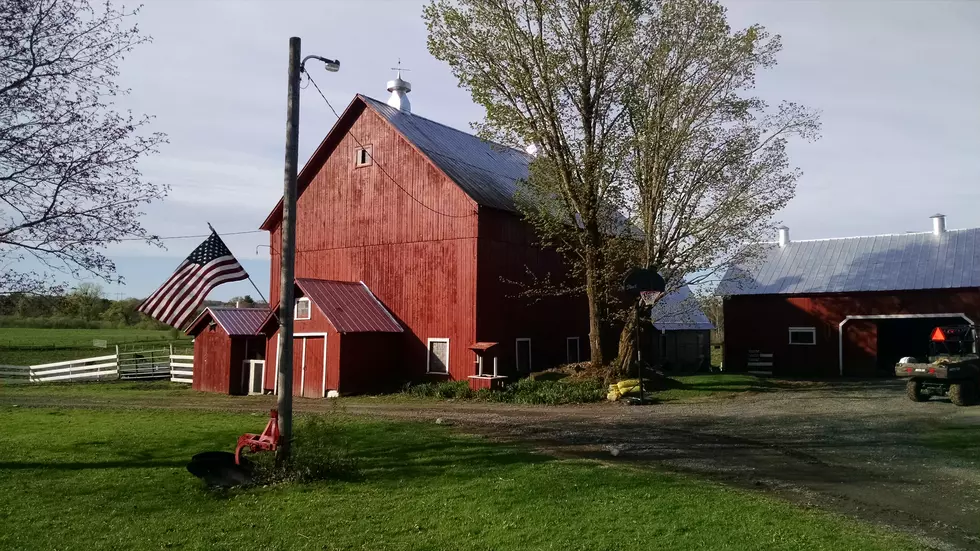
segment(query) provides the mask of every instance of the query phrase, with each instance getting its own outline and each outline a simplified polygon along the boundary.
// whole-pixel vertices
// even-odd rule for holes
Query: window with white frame
[[[449,338],[430,338],[428,341],[428,350],[427,373],[438,374],[449,374]]]
[[[296,320],[309,320],[311,312],[311,304],[309,299],[305,297],[297,298],[295,303],[294,318]]]
[[[366,145],[362,147],[358,147],[355,151],[355,166],[358,167],[368,166],[372,164],[373,160],[372,153],[372,145]]]
[[[814,327],[789,327],[789,345],[816,345],[816,331]]]
[[[566,342],[566,363],[577,363],[581,361],[580,356],[580,341],[579,337],[567,337]]]

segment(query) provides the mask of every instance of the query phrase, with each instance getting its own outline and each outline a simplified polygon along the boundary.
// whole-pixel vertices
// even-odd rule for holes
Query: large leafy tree
[[[662,0],[654,2],[637,35],[637,53],[634,58],[633,83],[625,100],[630,139],[628,208],[642,230],[643,242],[634,264],[658,269],[668,282],[668,292],[687,282],[693,284],[721,277],[731,266],[751,260],[754,248],[747,245],[773,236],[776,215],[795,194],[795,183],[801,173],[789,163],[787,144],[790,138],[814,139],[820,125],[817,114],[790,102],[773,108],[752,93],[758,71],[774,67],[781,46],[779,36],[771,36],[758,24],[738,31],[729,28],[725,10],[716,0]],[[629,323],[620,340],[620,369],[633,357]]]
[[[119,112],[113,99],[128,92],[117,84],[119,62],[127,52],[148,40],[131,21],[136,12],[116,10],[109,2],[94,6],[87,0],[0,0],[0,293],[57,291],[56,274],[95,276],[107,281],[116,280],[114,263],[101,252],[104,246],[127,237],[153,239],[140,224],[141,207],[164,196],[167,187],[144,181],[136,165],[141,158],[154,152],[165,139],[162,134],[147,132],[148,117]]]
[[[593,363],[603,364],[603,352],[600,340],[603,318],[606,314],[609,229],[618,201],[621,165],[626,144],[626,115],[623,100],[631,78],[628,60],[634,48],[635,34],[642,11],[640,3],[617,0],[434,0],[423,12],[429,31],[429,52],[449,65],[462,85],[487,112],[480,131],[486,136],[511,145],[536,144],[541,160],[534,165],[526,194],[534,199],[526,213],[545,241],[558,246],[579,270],[590,312],[590,346]]]

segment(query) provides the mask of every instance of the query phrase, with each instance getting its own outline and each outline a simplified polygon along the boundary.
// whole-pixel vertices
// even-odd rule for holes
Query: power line
[[[210,236],[210,234],[201,234],[197,235],[167,236],[150,236],[143,238],[123,238],[112,240],[113,241],[136,241],[159,240],[173,240],[199,238],[206,238]],[[227,232],[220,234],[222,237],[232,235],[239,235],[261,233],[266,233],[265,230],[248,230],[250,231]]]
[[[365,151],[372,161],[388,179],[410,198],[424,208],[436,214],[450,218],[465,218],[476,215],[473,213],[462,215],[457,215],[445,213],[435,209],[427,205],[413,195],[396,181],[374,157],[370,149],[365,148],[364,146],[350,130],[345,131],[355,142],[361,149]],[[308,71],[306,73],[307,77],[321,97],[335,116],[339,120],[340,116],[312,78]]]

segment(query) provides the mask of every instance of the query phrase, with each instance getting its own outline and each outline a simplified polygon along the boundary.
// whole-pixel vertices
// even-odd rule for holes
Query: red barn
[[[827,376],[892,376],[895,363],[903,356],[927,356],[930,331],[938,325],[972,323],[980,319],[980,228],[947,231],[944,215],[934,215],[932,232],[790,242],[788,229],[780,228],[779,242],[763,244],[759,261],[730,270],[715,293],[724,297],[723,309],[725,332],[724,370],[729,371],[769,371],[782,375]]]
[[[326,358],[339,354],[337,379],[333,379],[328,365],[324,388],[311,391],[347,390],[344,373],[348,340],[356,349],[350,362],[351,389],[366,391],[412,381],[464,380],[478,374],[476,343],[498,343],[483,353],[486,374],[496,361],[498,374],[512,376],[570,361],[588,360],[588,312],[584,297],[553,297],[530,303],[518,296],[531,277],[560,276],[566,272],[557,253],[533,245],[533,230],[521,221],[513,202],[518,180],[527,177],[530,154],[490,142],[408,112],[405,102],[398,108],[358,94],[299,173],[295,272],[300,295],[295,308],[309,308],[301,303],[307,297],[323,320],[307,320],[325,340]],[[404,331],[377,330],[345,333],[308,286],[311,280],[323,280],[326,287],[356,282]],[[281,201],[261,226],[270,232],[272,282],[279,282],[282,206]],[[268,340],[265,388],[274,391],[274,361],[278,339],[278,334]],[[380,320],[380,309],[356,307],[348,312],[354,323],[370,325],[366,319]],[[295,348],[313,354],[311,344],[298,321]],[[272,284],[271,303],[279,301],[279,285]],[[381,352],[393,359],[382,369]]]
[[[259,331],[269,314],[269,310],[256,308],[207,307],[192,323],[186,332],[194,337],[194,374],[192,388],[196,390],[238,395],[248,394],[255,377],[245,365],[250,360],[262,360],[266,352],[266,337]]]

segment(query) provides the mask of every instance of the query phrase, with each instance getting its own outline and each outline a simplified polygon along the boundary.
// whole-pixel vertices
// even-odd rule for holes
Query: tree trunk
[[[635,315],[628,315],[624,327],[620,334],[617,358],[610,366],[609,373],[609,378],[622,378],[632,373],[632,363],[636,355],[636,351],[634,333],[636,325]]]
[[[586,290],[589,312],[589,338],[591,357],[591,363],[594,369],[600,369],[604,363],[601,337],[601,317],[603,313],[602,302],[602,293],[599,287],[599,268],[597,256],[594,250],[588,250],[585,256],[586,280]]]

